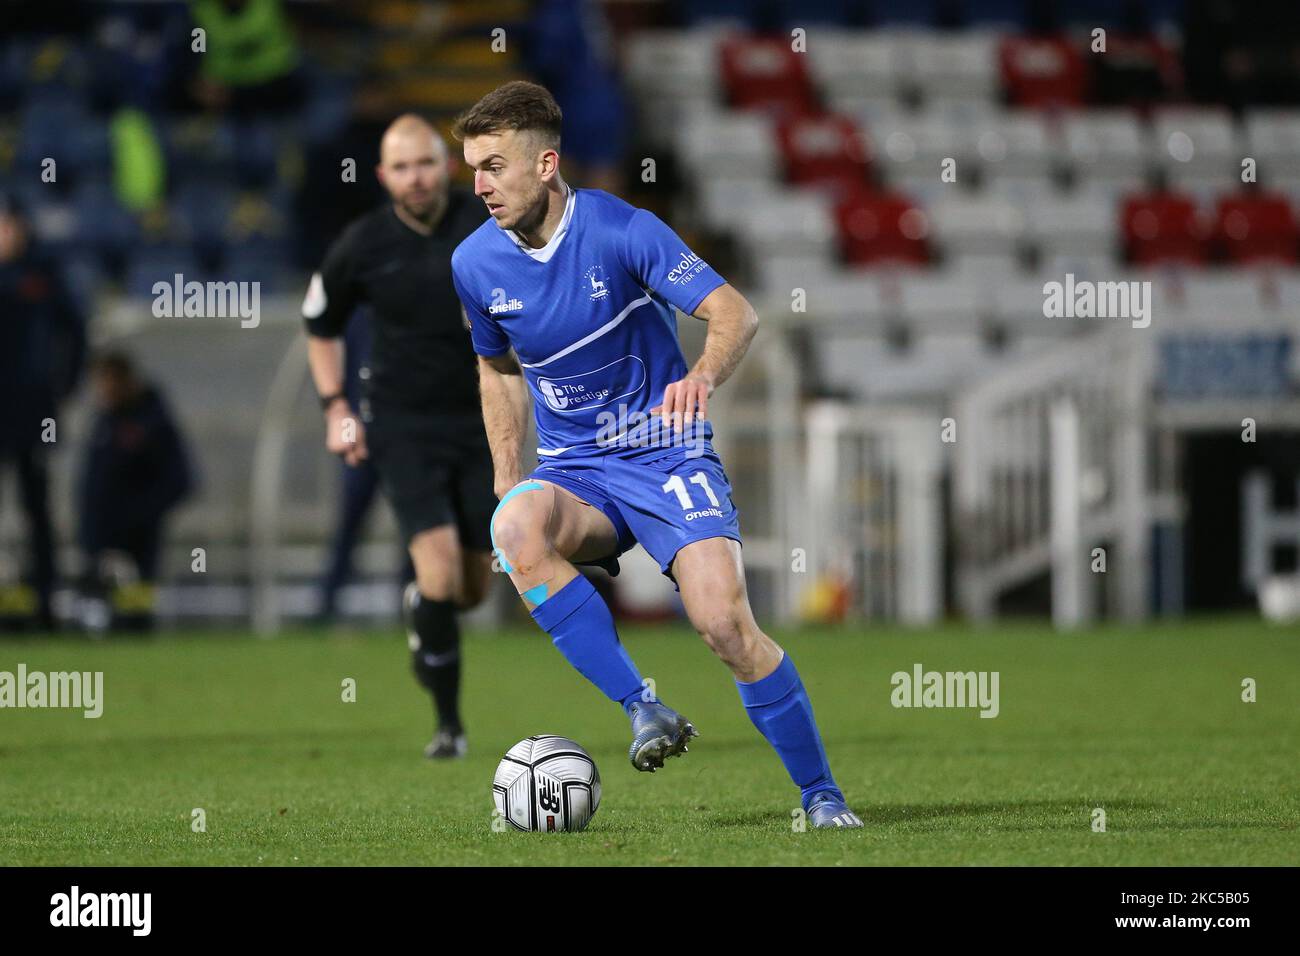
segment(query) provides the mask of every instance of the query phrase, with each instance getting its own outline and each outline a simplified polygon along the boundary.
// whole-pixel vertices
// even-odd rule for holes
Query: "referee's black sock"
[[[460,636],[457,610],[454,602],[432,600],[416,592],[410,612],[410,623],[419,643],[412,651],[413,670],[420,683],[432,693],[441,729],[457,734],[463,731],[458,706],[460,678]]]

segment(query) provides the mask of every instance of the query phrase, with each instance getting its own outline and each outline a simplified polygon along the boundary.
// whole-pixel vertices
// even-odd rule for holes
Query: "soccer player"
[[[650,773],[684,751],[696,730],[683,716],[648,695],[636,666],[619,641],[610,611],[574,563],[609,563],[639,541],[678,586],[691,624],[734,675],[745,710],[801,790],[803,807],[817,827],[861,827],[832,777],[811,706],[792,659],[756,625],[748,600],[730,483],[709,441],[708,398],[735,370],[756,331],[757,317],[750,304],[655,216],[600,190],[569,188],[559,173],[561,112],[548,90],[520,80],[500,86],[459,117],[453,129],[490,217],[451,256],[454,282],[469,318],[499,504],[490,522],[494,549],[531,614],[570,663],[629,715],[632,726],[631,763]],[[677,339],[674,307],[710,323],[702,358],[688,370]],[[520,459],[530,391],[535,416],[540,464],[526,475]]]
[[[424,754],[432,758],[458,757],[466,753],[466,738],[459,710],[460,648],[458,612],[478,605],[485,595],[491,571],[489,520],[497,501],[492,493],[492,464],[479,407],[475,360],[450,275],[450,254],[456,246],[486,220],[481,205],[466,188],[451,188],[451,163],[444,140],[427,122],[411,114],[393,121],[382,138],[377,176],[392,199],[350,225],[329,250],[320,271],[313,276],[302,310],[309,336],[309,362],[326,421],[326,447],[350,464],[372,459],[413,561],[416,577],[402,600],[416,678],[433,696],[438,726]],[[372,306],[373,341],[367,388],[357,415],[344,391],[342,334],[357,304]]]

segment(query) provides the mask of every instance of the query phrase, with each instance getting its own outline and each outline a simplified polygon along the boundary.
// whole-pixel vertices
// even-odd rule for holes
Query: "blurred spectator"
[[[152,583],[156,578],[165,515],[191,491],[194,483],[184,442],[158,389],[140,378],[130,358],[122,352],[108,352],[97,357],[92,364],[92,380],[98,412],[92,424],[80,484],[80,541],[91,576],[103,585],[105,563],[117,554],[128,556],[135,569],[132,577],[140,582],[128,609],[137,627],[148,618],[152,607]]]
[[[0,193],[0,470],[11,464],[17,472],[29,532],[31,567],[29,573],[38,625],[48,630],[54,625],[50,601],[55,581],[54,547],[48,497],[48,454],[57,441],[57,408],[76,386],[84,360],[85,321],[55,262],[34,240],[27,217],[16,199]]]
[[[195,25],[205,31],[206,50],[200,57],[200,69],[193,88],[194,96],[203,106],[238,114],[290,112],[302,104],[304,92],[298,44],[280,0],[193,0],[190,9]]]
[[[563,112],[562,140],[567,178],[580,187],[602,189],[618,195],[622,193],[622,166],[628,133],[629,108],[622,93],[611,33],[598,3],[587,0],[539,0],[527,31],[525,59],[536,80],[552,92]]]

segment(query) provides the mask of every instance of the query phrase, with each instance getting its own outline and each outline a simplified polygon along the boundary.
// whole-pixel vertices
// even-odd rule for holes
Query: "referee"
[[[451,276],[450,257],[457,245],[486,219],[485,206],[467,190],[451,187],[449,157],[445,142],[427,121],[407,114],[393,121],[381,140],[378,178],[392,200],[354,221],[331,246],[320,269],[311,280],[302,310],[308,334],[310,367],[325,418],[327,448],[352,466],[370,458],[394,510],[417,575],[402,599],[415,677],[432,695],[439,725],[424,754],[433,758],[459,757],[466,753],[466,738],[459,712],[460,652],[458,612],[478,605],[485,596],[491,570],[490,518],[497,504],[493,488],[493,469],[481,414],[475,358]],[[355,307],[369,303],[373,314],[373,343],[369,374],[358,410],[345,396],[343,332]]]

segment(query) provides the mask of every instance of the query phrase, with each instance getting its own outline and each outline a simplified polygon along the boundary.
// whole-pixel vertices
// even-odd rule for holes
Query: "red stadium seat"
[[[927,264],[930,258],[928,238],[929,222],[924,212],[906,197],[896,193],[877,193],[858,191],[840,202],[835,211],[845,261],[851,264]]]
[[[1143,194],[1127,197],[1122,204],[1121,221],[1127,259],[1130,263],[1142,265],[1169,262],[1199,264],[1207,261],[1209,250],[1207,231],[1192,198],[1181,194],[1167,192]]]
[[[845,196],[866,188],[870,177],[870,144],[864,132],[850,118],[833,114],[792,114],[781,119],[777,125],[777,136],[785,166],[787,180],[793,184],[830,186],[838,195]]]
[[[999,59],[1004,89],[1011,104],[1023,107],[1059,107],[1078,106],[1084,103],[1088,90],[1088,74],[1081,54],[1067,37],[1036,37],[1015,36],[1002,39],[999,51]]]
[[[1215,244],[1225,260],[1240,264],[1268,262],[1291,264],[1297,262],[1297,248],[1300,238],[1293,212],[1286,197],[1277,193],[1249,192],[1221,198],[1217,205],[1214,232]]]
[[[730,105],[739,108],[760,108],[779,113],[797,113],[814,111],[816,105],[813,87],[805,66],[806,57],[792,50],[789,38],[748,36],[730,36],[720,44],[721,70],[724,88]]]

